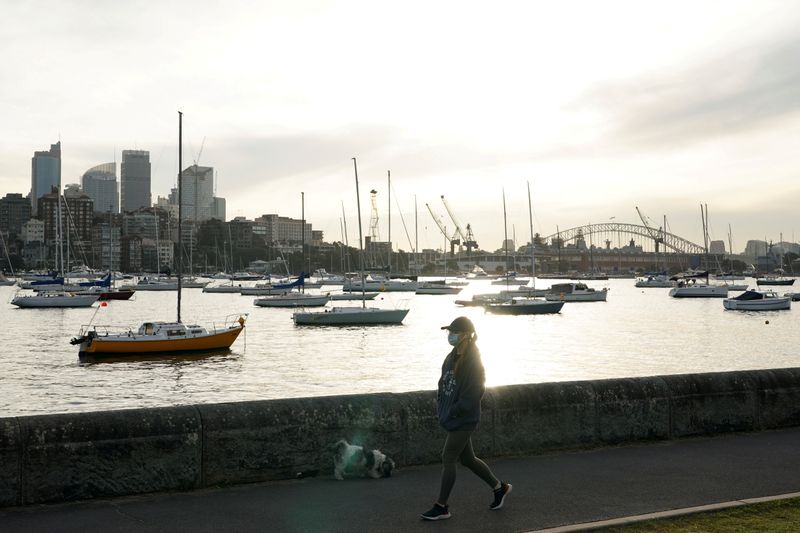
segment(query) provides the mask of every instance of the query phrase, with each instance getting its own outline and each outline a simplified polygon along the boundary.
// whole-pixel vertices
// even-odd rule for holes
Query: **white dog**
[[[390,477],[395,467],[394,461],[378,450],[369,450],[362,446],[352,445],[343,439],[334,444],[334,475],[336,479],[343,480],[345,476],[356,477],[364,477],[368,476],[373,478]]]

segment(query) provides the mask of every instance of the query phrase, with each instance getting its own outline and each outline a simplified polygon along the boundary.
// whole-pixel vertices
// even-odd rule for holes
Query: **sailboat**
[[[382,325],[401,324],[408,312],[408,309],[385,309],[370,307],[366,307],[366,300],[363,296],[365,284],[363,237],[361,218],[357,168],[356,158],[352,158],[354,165],[356,191],[359,226],[360,268],[362,298],[362,307],[333,307],[324,311],[312,312],[300,312],[292,314],[295,325]]]
[[[182,254],[178,254],[177,267],[177,320],[173,322],[145,322],[135,331],[131,329],[118,333],[110,333],[108,326],[82,326],[78,336],[70,340],[70,344],[79,346],[79,357],[96,357],[109,356],[114,357],[159,354],[177,354],[227,350],[245,328],[246,314],[227,316],[222,325],[207,329],[198,325],[186,325],[181,320]],[[178,182],[179,207],[178,214],[178,249],[181,250],[182,240],[181,224],[182,216],[182,201],[181,180],[179,175]],[[182,113],[179,111],[179,148],[178,161],[179,173],[182,166]]]
[[[99,294],[78,295],[65,291],[63,274],[64,270],[63,265],[64,261],[62,245],[61,210],[61,197],[60,184],[57,193],[57,221],[56,230],[57,234],[56,263],[57,269],[59,265],[58,259],[60,256],[60,269],[61,275],[53,279],[41,282],[32,282],[34,286],[39,286],[43,290],[32,295],[18,294],[11,300],[11,304],[21,308],[64,308],[91,307],[99,298]]]
[[[550,314],[559,313],[564,304],[563,300],[554,302],[535,298],[536,291],[535,286],[535,244],[532,217],[532,207],[530,195],[530,186],[528,182],[529,223],[530,221],[531,247],[531,264],[532,296],[527,298],[512,298],[508,301],[499,303],[490,304],[485,307],[486,311],[496,314],[517,315],[544,314]]]

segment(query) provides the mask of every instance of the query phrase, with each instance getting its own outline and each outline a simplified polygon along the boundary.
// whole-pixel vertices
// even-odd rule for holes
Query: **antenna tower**
[[[377,191],[374,189],[370,191],[371,201],[370,230],[370,236],[372,242],[380,242],[379,233],[378,223],[379,217],[378,218],[377,200]]]

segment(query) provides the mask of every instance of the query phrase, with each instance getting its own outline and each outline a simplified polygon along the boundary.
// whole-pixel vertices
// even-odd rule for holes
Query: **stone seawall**
[[[341,438],[382,449],[401,466],[438,462],[443,436],[435,418],[435,392],[424,391],[277,400],[10,418],[0,419],[0,507],[178,490],[289,478],[332,472],[331,445]],[[502,386],[489,389],[484,397],[482,422],[473,440],[478,454],[487,457],[529,454],[616,444],[788,427],[800,425],[800,368]]]

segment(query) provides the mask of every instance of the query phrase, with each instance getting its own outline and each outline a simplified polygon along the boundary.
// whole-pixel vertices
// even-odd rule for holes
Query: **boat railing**
[[[217,322],[213,322],[211,326],[215,334],[220,331],[224,331],[230,329],[238,324],[243,326],[250,313],[238,313],[227,315],[223,318],[222,323]]]
[[[80,326],[79,336],[83,336],[87,335],[91,332],[93,332],[95,336],[103,336],[125,334],[129,334],[133,335],[135,333],[129,326],[115,325],[89,324],[85,324]]]

